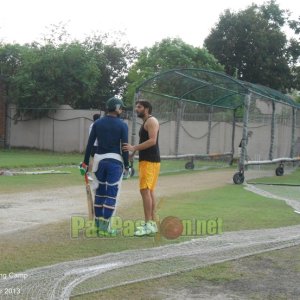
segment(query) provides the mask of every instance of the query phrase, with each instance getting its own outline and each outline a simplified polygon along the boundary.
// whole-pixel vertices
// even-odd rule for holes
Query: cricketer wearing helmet
[[[128,143],[128,125],[122,120],[119,117],[124,107],[125,107],[122,100],[112,96],[106,103],[107,115],[95,121],[92,128],[87,145],[84,160],[84,164],[88,166],[91,151],[96,138],[98,142],[98,146],[94,157],[93,170],[96,180],[95,200],[94,204],[95,218],[95,222],[99,232],[105,232],[109,231],[109,222],[114,213],[124,170],[129,171],[128,152],[122,151],[122,143]]]

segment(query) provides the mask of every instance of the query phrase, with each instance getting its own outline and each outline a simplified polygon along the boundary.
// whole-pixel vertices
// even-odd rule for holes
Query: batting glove
[[[88,165],[87,165],[83,162],[81,163],[80,164],[80,172],[83,177],[87,172],[88,170]]]

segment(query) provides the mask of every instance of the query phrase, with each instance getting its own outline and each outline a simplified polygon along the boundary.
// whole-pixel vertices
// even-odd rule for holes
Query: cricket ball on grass
[[[160,232],[165,238],[170,239],[175,239],[179,237],[182,234],[183,230],[183,226],[182,222],[179,218],[171,216],[170,216],[163,219],[160,225]]]

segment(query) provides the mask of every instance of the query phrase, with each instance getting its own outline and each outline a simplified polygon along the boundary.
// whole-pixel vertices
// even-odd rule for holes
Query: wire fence
[[[6,143],[8,148],[17,147],[32,148],[42,150],[49,150],[55,152],[83,152],[85,149],[89,134],[89,127],[93,120],[93,114],[100,112],[96,110],[75,110],[67,106],[63,106],[54,110],[49,108],[44,110],[44,117],[36,119],[30,116],[22,115],[17,114],[16,107],[10,106],[8,110],[6,125]]]
[[[187,242],[147,249],[132,250],[115,253],[110,253],[100,256],[74,261],[64,262],[50,266],[26,270],[15,277],[0,279],[0,290],[12,289],[20,294],[10,298],[18,297],[22,299],[67,299],[71,296],[82,295],[132,283],[145,281],[193,269],[269,251],[300,245],[300,225],[282,228],[254,230],[231,232],[194,239]]]

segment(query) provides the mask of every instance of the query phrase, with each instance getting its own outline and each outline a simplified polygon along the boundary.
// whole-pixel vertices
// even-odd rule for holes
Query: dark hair
[[[100,118],[101,115],[98,113],[97,113],[93,115],[93,121],[95,121]]]
[[[152,106],[150,102],[143,100],[139,100],[135,102],[136,106],[138,104],[142,105],[144,108],[148,108],[148,113],[151,114],[152,112]]]

